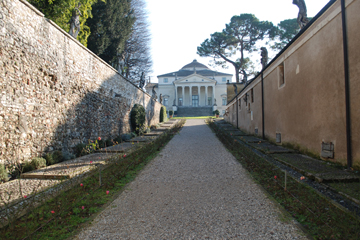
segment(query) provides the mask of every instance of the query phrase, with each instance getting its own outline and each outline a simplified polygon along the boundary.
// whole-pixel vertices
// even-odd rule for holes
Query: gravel
[[[225,148],[202,120],[188,120],[180,133],[173,138],[156,158],[139,174],[137,178],[126,187],[125,191],[100,214],[95,219],[91,225],[80,232],[75,239],[220,239],[307,239],[293,220],[281,221],[284,217],[282,212],[278,209],[277,204],[268,199],[264,193],[235,159]]]

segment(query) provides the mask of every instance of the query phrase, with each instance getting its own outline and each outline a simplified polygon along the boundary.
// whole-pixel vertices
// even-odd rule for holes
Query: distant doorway
[[[198,107],[199,105],[199,96],[197,95],[192,95],[192,106],[194,107]]]

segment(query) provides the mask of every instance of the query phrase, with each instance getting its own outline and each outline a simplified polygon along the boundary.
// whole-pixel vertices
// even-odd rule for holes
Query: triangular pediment
[[[217,81],[213,79],[205,77],[201,75],[195,73],[180,79],[174,81],[175,84],[181,84],[198,83],[217,83]]]

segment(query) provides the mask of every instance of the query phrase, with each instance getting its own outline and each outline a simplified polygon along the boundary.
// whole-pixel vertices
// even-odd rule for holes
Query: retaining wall
[[[41,155],[46,151],[59,150],[70,153],[76,144],[100,137],[104,139],[111,138],[130,131],[129,114],[135,103],[145,106],[148,125],[158,124],[161,104],[153,100],[150,95],[140,89],[122,76],[113,68],[90,51],[25,1],[13,0],[0,0],[0,132],[0,162],[5,163],[26,160]]]

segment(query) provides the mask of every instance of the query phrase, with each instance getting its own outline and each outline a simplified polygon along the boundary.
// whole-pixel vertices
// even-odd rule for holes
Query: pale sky
[[[260,21],[271,21],[276,25],[281,21],[287,19],[296,18],[298,14],[298,7],[292,4],[292,0],[215,0],[211,1],[207,0],[146,0],[152,40],[151,46],[152,50],[153,66],[153,72],[150,76],[152,82],[158,81],[156,76],[178,70],[195,59],[199,62],[208,66],[211,58],[204,58],[196,54],[198,46],[213,33],[217,31],[221,31],[225,28],[225,24],[230,22],[232,16],[244,13],[249,13],[254,14]],[[330,1],[328,0],[305,0],[308,17],[313,17]],[[216,68],[210,67],[214,70],[227,73],[234,74],[234,69],[230,65],[228,69]],[[260,53],[253,53],[256,54],[260,56]]]

